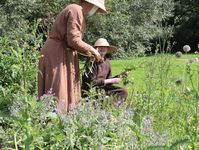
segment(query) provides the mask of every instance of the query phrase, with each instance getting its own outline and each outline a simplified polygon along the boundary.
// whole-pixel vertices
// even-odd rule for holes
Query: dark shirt
[[[117,105],[120,105],[126,98],[128,93],[126,90],[126,89],[109,84],[105,85],[105,79],[109,79],[112,78],[111,67],[109,60],[106,58],[105,57],[104,62],[94,62],[92,66],[92,62],[88,60],[85,65],[84,71],[82,77],[82,97],[87,97],[87,90],[88,92],[90,88],[90,84],[91,86],[95,86],[98,88],[96,89],[101,89],[105,90],[106,94],[110,96],[114,96],[115,95],[117,96],[115,100],[117,101]]]
[[[104,81],[106,79],[112,78],[111,67],[110,62],[106,57],[103,62],[98,62],[94,61],[93,66],[92,63],[89,61],[87,61],[85,65],[83,74],[82,75],[82,90],[84,90],[88,91],[89,89],[89,85],[91,84],[95,86],[105,86]],[[89,68],[90,67],[92,68]]]

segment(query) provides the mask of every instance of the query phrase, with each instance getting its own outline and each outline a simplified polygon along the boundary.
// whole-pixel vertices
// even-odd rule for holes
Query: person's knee
[[[128,91],[126,89],[122,89],[120,93],[120,94],[123,98],[125,100],[126,99],[128,95]]]
[[[120,106],[122,103],[123,105],[123,103],[126,99],[128,94],[127,90],[122,88],[118,94],[119,94],[118,97],[117,105]]]

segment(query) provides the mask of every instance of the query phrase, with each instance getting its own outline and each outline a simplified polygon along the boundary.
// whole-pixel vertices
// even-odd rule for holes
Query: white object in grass
[[[191,49],[192,48],[188,45],[184,45],[183,48],[184,52],[186,52],[186,53],[190,51]]]

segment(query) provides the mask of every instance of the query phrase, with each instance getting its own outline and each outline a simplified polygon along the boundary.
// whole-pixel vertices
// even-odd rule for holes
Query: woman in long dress
[[[58,113],[63,113],[68,111],[73,110],[80,100],[81,97],[80,80],[78,53],[82,53],[91,56],[93,55],[97,61],[100,61],[101,57],[98,51],[90,45],[83,41],[82,41],[85,28],[85,16],[87,15],[91,16],[97,12],[105,13],[106,11],[104,4],[104,0],[81,0],[76,4],[71,4],[69,5],[59,13],[52,27],[49,37],[45,43],[41,50],[41,57],[39,61],[38,86],[38,96],[40,100],[42,95],[46,94],[50,91],[57,97],[58,101],[57,105],[57,109]]]

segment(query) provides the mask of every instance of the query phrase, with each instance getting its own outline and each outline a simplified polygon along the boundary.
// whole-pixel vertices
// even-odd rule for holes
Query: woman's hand
[[[121,80],[120,78],[113,78],[111,79],[107,79],[103,82],[105,82],[105,86],[107,84],[119,84]]]
[[[91,51],[91,52],[94,56],[97,62],[98,61],[102,61],[103,60],[100,54],[96,49],[92,47],[90,51]]]

